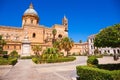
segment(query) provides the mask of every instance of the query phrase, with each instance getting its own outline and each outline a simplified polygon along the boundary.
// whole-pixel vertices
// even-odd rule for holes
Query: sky
[[[73,39],[75,42],[79,42],[79,40],[82,40],[83,42],[87,41],[88,36],[92,35],[97,33],[102,29],[109,26],[120,23],[120,0],[0,0],[0,25],[9,26],[21,27],[22,23],[22,16],[27,8],[29,8],[30,3],[32,2],[33,5],[38,14],[40,19],[39,23],[40,25],[44,25],[48,27],[52,27],[52,25],[57,24],[62,24],[62,19],[64,16],[65,15],[68,19],[68,27],[69,37]]]

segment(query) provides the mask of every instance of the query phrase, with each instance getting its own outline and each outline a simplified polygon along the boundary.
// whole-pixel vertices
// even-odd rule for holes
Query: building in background
[[[82,55],[88,54],[89,50],[88,46],[88,42],[83,42],[85,43],[74,43],[74,46],[70,51],[71,54]]]
[[[52,34],[52,30],[55,29],[57,30],[57,33],[55,38],[57,39],[58,38],[68,37],[68,19],[64,16],[62,20],[62,24],[56,24],[51,27],[52,28],[45,27],[47,26],[41,25],[39,24],[40,18],[40,17],[34,8],[32,4],[32,2],[27,10],[26,9],[22,17],[22,24],[21,28],[10,26],[0,26],[0,36],[1,34],[6,41],[7,41],[7,45],[4,46],[4,50],[7,50],[8,52],[9,53],[14,50],[15,50],[20,54],[24,54],[24,51],[29,53],[26,54],[32,54],[33,52],[31,48],[35,45],[41,45],[43,49],[43,50],[47,47],[51,47],[52,45],[52,40],[53,36]]]
[[[116,48],[107,47],[103,48],[98,48],[98,49],[101,54],[106,54],[104,53],[111,54],[120,54],[120,48]],[[94,52],[96,48],[94,45],[95,33],[94,35],[90,35],[88,38],[89,52],[89,54],[94,54]]]

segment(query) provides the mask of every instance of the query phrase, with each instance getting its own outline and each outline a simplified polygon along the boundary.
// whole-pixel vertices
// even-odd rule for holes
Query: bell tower
[[[64,18],[62,20],[62,25],[66,26],[65,27],[65,31],[68,32],[68,20],[65,15]]]
[[[39,21],[39,18],[37,13],[34,9],[32,2],[29,7],[24,13],[22,17],[22,26],[27,25],[37,25]]]

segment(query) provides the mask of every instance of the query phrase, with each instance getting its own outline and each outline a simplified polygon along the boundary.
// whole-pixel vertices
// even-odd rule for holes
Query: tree
[[[67,37],[66,37],[62,39],[61,42],[62,47],[66,52],[67,53],[63,55],[66,56],[67,56],[69,51],[71,50],[74,45],[74,44],[73,40]]]
[[[53,29],[52,34],[53,34],[53,38],[52,43],[56,42],[55,41],[55,37],[57,33],[57,30],[55,29]]]
[[[79,43],[82,43],[82,40],[80,40]]]
[[[58,49],[54,48],[48,48],[45,50],[44,51],[42,55],[42,59],[57,59],[59,55],[58,53]]]
[[[116,24],[116,25],[111,26],[101,30],[95,37],[94,41],[94,45],[97,47],[114,47],[112,48],[120,47],[120,24]]]
[[[58,51],[61,51],[62,49],[62,45],[60,39],[59,41],[55,41],[53,44],[53,47],[58,49]]]
[[[34,47],[32,48],[34,52],[34,54],[38,56],[41,55],[40,51],[42,51],[42,47],[39,45],[34,45],[36,46],[32,46]]]
[[[5,44],[6,46],[6,42],[3,38],[2,40],[2,35],[0,35],[0,54],[4,53],[3,52],[3,48]]]

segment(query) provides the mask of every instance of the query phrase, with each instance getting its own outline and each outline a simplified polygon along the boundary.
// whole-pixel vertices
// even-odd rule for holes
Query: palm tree
[[[41,53],[40,51],[42,51],[42,47],[39,45],[34,45],[36,46],[32,46],[34,47],[32,48],[34,52],[34,54],[38,56],[42,54]]]
[[[62,46],[61,41],[56,41],[53,43],[53,47],[58,49],[58,51],[61,51],[62,50]]]
[[[74,44],[73,40],[67,37],[63,38],[61,41],[62,47],[66,52],[67,53],[63,55],[66,56],[67,56],[69,51],[71,50],[74,45]]]
[[[47,48],[42,55],[42,58],[45,59],[54,59],[58,58],[59,54],[58,55],[58,50],[55,48]]]
[[[57,30],[55,29],[53,29],[52,34],[53,34],[53,38],[52,43],[56,42],[55,41],[55,37],[57,33]]]
[[[0,54],[4,53],[3,52],[3,48],[5,44],[6,46],[6,42],[3,38],[2,40],[2,35],[0,35]]]

